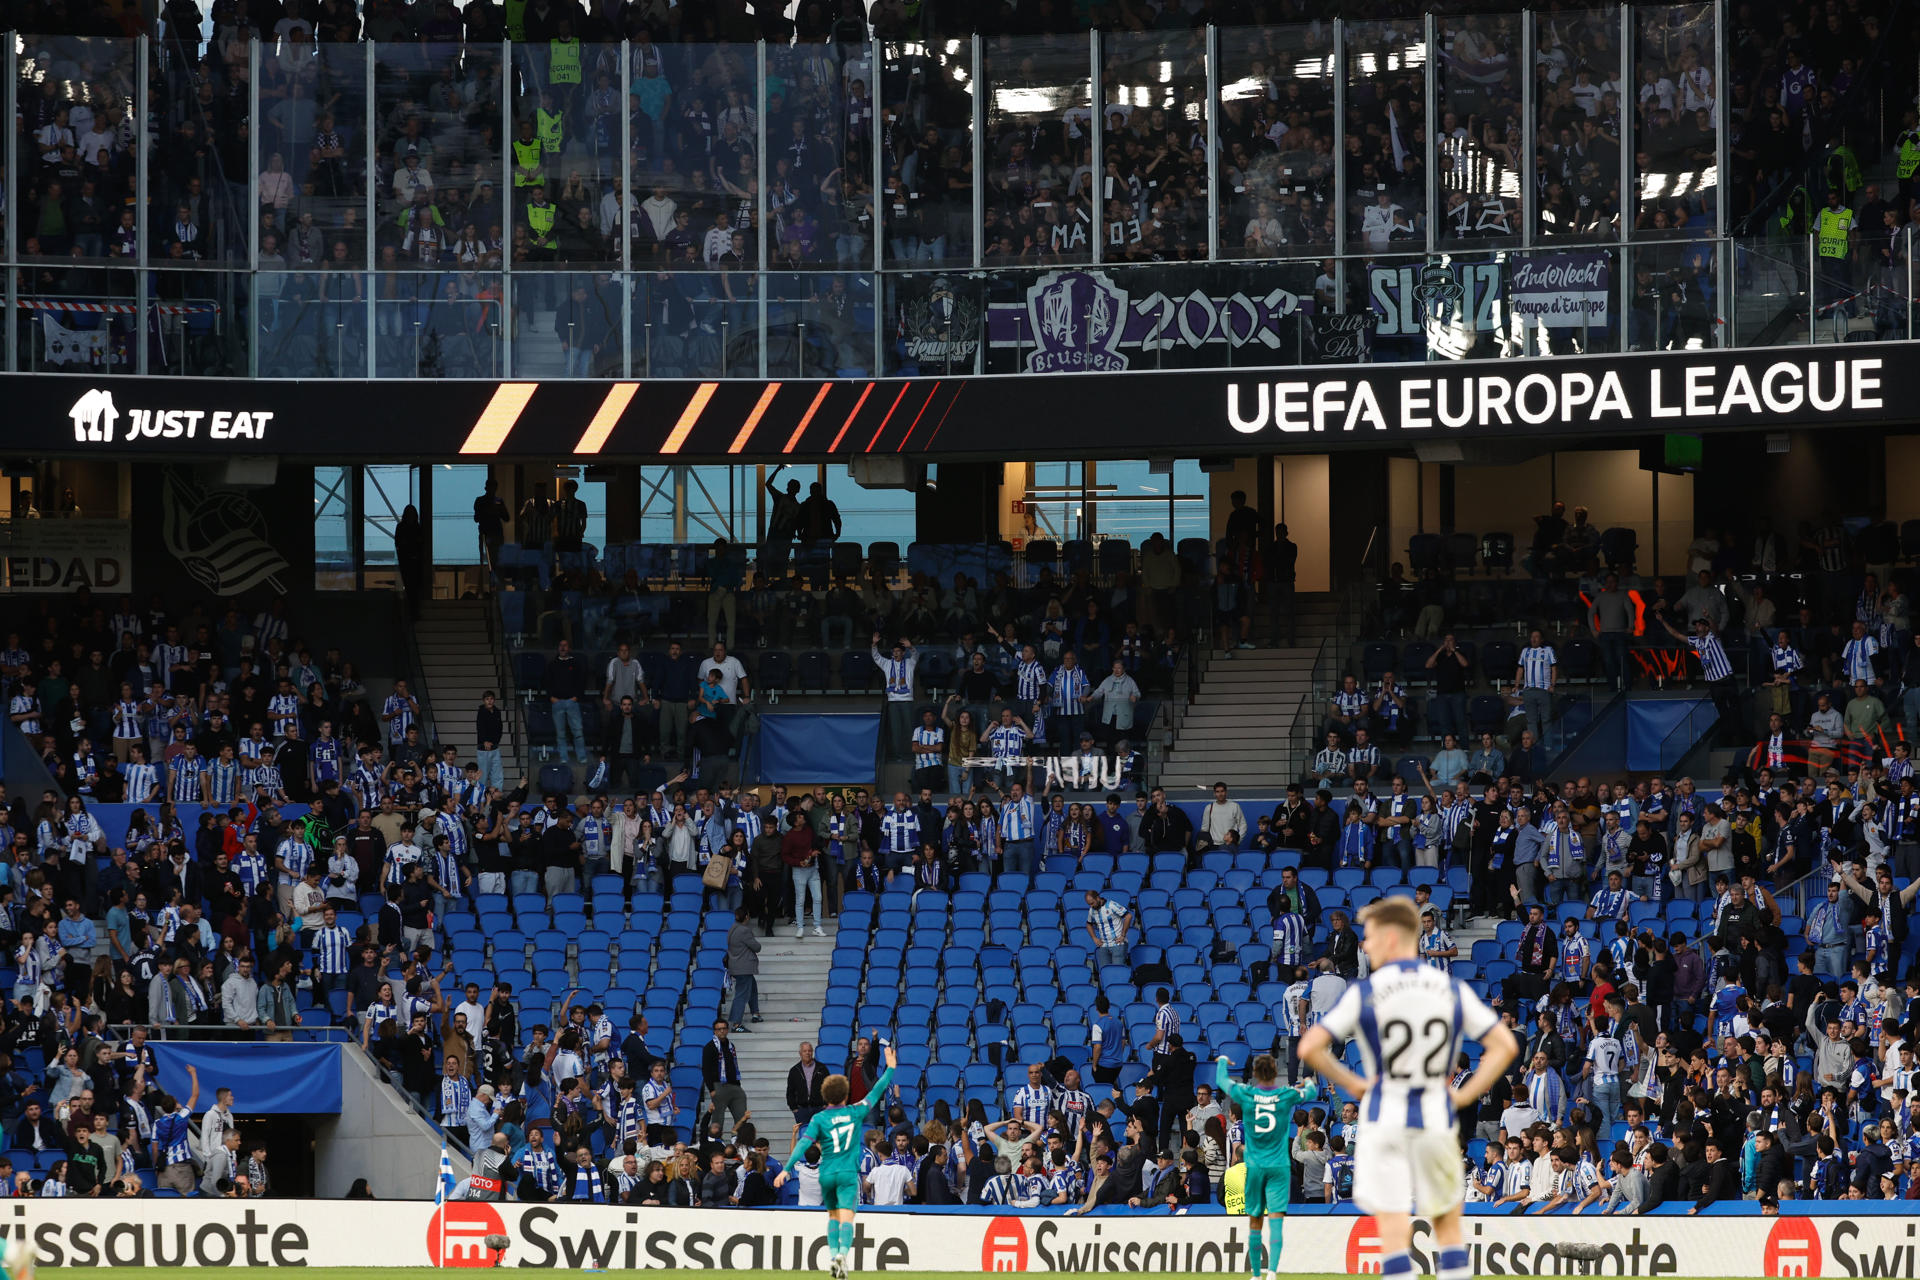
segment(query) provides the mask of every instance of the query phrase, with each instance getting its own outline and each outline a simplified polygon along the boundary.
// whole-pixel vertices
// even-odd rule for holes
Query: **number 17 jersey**
[[[1374,1082],[1363,1104],[1365,1125],[1411,1130],[1452,1129],[1457,1123],[1448,1088],[1461,1046],[1467,1040],[1478,1041],[1500,1023],[1493,1011],[1458,978],[1414,959],[1392,962],[1351,986],[1321,1023],[1335,1038],[1355,1040],[1361,1059],[1360,1074]]]
[[[873,1108],[884,1096],[894,1074],[891,1068],[881,1074],[865,1099],[858,1104],[822,1110],[816,1113],[799,1136],[792,1153],[794,1157],[805,1152],[809,1145],[817,1142],[820,1148],[820,1177],[823,1183],[858,1178],[863,1143],[864,1123]]]

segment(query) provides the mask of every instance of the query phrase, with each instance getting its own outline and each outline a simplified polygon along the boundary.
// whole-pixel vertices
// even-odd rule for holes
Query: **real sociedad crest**
[[[163,538],[168,551],[202,587],[217,596],[236,596],[263,582],[278,594],[286,591],[278,576],[290,567],[268,540],[266,519],[250,499],[237,489],[202,487],[173,468],[166,468],[163,480]]]

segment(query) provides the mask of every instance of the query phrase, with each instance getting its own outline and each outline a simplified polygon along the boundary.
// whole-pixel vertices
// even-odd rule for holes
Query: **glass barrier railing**
[[[271,41],[223,37],[191,48],[143,39],[20,36],[5,43],[3,83],[18,127],[0,132],[10,368],[185,375],[320,376],[735,377],[1259,367],[1900,339],[1915,331],[1910,231],[1903,232],[1884,112],[1836,99],[1832,139],[1849,163],[1760,172],[1729,143],[1731,103],[1718,93],[1725,4],[1695,3],[1137,32],[950,39],[844,38],[815,43],[493,42],[313,42],[298,25]]]

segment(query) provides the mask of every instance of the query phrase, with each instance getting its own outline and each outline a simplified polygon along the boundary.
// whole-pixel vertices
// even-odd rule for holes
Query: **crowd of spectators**
[[[1633,16],[1626,37],[1613,10],[1436,12],[1436,50],[1424,56],[1421,7],[1404,4],[1347,24],[1344,63],[1316,6],[1266,4],[941,7],[812,2],[788,18],[729,5],[451,6],[172,0],[155,23],[146,232],[163,313],[161,358],[220,343],[216,308],[251,308],[269,368],[354,367],[368,345],[401,368],[417,336],[428,367],[483,375],[497,368],[501,335],[551,332],[570,376],[613,373],[633,346],[645,371],[699,372],[755,360],[732,336],[758,330],[761,296],[824,336],[768,355],[775,365],[848,369],[871,363],[872,269],[972,264],[1037,267],[1090,261],[1171,263],[1207,255],[1208,116],[1217,116],[1222,254],[1298,260],[1305,295],[1343,224],[1348,251],[1371,258],[1424,248],[1429,228],[1448,247],[1517,240],[1526,181],[1541,243],[1641,242],[1623,306],[1633,350],[1710,340],[1723,263],[1697,242],[1714,231],[1723,195],[1729,227],[1776,245],[1736,264],[1743,285],[1774,268],[1806,287],[1805,241],[1818,236],[1818,315],[1904,325],[1920,125],[1892,106],[1913,96],[1909,35],[1876,15],[1742,9],[1718,31],[1710,5],[1676,5]],[[131,298],[133,278],[110,268],[139,252],[133,5],[24,10],[17,217],[26,291],[39,296]],[[1030,87],[983,111],[985,174],[974,174],[970,47],[941,37],[978,33],[990,82]],[[132,324],[109,315],[45,310],[41,323],[110,335],[99,360],[130,361]],[[243,262],[257,241],[259,273],[239,300],[200,266]],[[1223,30],[1220,100],[1208,101],[1201,26]],[[1103,29],[1103,103],[1090,101],[1086,26]],[[1348,272],[1348,310],[1370,306],[1368,272]],[[557,277],[528,279],[509,301],[499,273],[504,265]],[[1334,121],[1333,75],[1346,65],[1345,120]],[[369,92],[364,40],[381,45]],[[975,184],[985,183],[984,225],[975,225]],[[1535,65],[1517,66],[1531,22]],[[1336,149],[1342,153],[1347,189],[1334,191]],[[876,67],[867,34],[890,42]],[[1426,119],[1429,63],[1438,120]],[[1437,205],[1427,208],[1430,145]],[[245,208],[256,162],[258,209]],[[763,84],[753,41],[766,39]]]

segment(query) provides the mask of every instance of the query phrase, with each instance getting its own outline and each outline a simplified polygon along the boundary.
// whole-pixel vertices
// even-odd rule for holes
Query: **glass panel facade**
[[[765,99],[768,164],[768,262],[775,270],[873,266],[873,162],[875,133],[872,54],[867,43],[819,41],[768,50]],[[757,173],[748,165],[729,183],[729,191],[757,192]],[[885,149],[892,158],[904,140],[890,134]],[[891,160],[890,191],[898,180],[898,160]]]
[[[1090,41],[1085,34],[1074,37],[999,37],[985,43],[986,104],[984,112],[989,176],[985,263],[992,267],[1089,262],[1095,229]]]
[[[1598,242],[1618,239],[1621,206],[1622,70],[1619,53],[1619,10],[1604,8],[1533,16],[1536,60],[1533,102],[1535,161],[1535,235],[1541,240]]]
[[[351,467],[314,467],[315,587],[322,590],[353,590],[356,585],[353,534],[357,495],[353,491]]]
[[[1219,116],[1221,247],[1222,256],[1259,258],[1320,257],[1333,253],[1337,241],[1336,148],[1340,137],[1335,118],[1335,60],[1329,23],[1220,30]]]
[[[1437,243],[1443,247],[1474,242],[1517,243],[1522,233],[1523,112],[1522,91],[1525,73],[1519,15],[1493,14],[1437,17],[1439,54],[1434,70],[1438,117],[1435,161],[1439,198],[1436,220]]]
[[[974,120],[973,43],[949,40],[937,43],[889,43],[882,45],[881,96],[888,128],[885,262],[889,267],[912,268],[917,264],[960,266],[972,264],[977,238],[974,213]],[[850,121],[855,121],[866,109],[855,99],[849,100]],[[870,179],[847,177],[870,188]],[[837,263],[851,260],[836,253]]]
[[[500,44],[487,16],[407,28],[336,11],[262,35],[205,24],[147,39],[17,37],[1,228],[12,255],[15,369],[266,377],[736,378],[1294,365],[1324,359],[1457,359],[1502,354],[1906,336],[1907,254],[1882,259],[1885,205],[1900,196],[1896,113],[1846,76],[1765,69],[1709,3],[1687,3],[1102,33],[925,39],[802,20],[799,43],[717,42],[752,32],[715,24],[700,43],[656,43],[594,14],[589,29]],[[1316,312],[1373,312],[1372,331],[1315,344]],[[1808,41],[1824,67],[1851,18],[1823,14]],[[1831,186],[1857,233],[1819,238]],[[1910,99],[1911,69],[1895,68],[1885,103]],[[1099,264],[1094,280],[1053,272]]]
[[[1714,77],[1715,7],[1711,3],[1634,8],[1634,64],[1637,70],[1635,148],[1631,165],[1633,185],[1633,233],[1636,239],[1676,240],[1712,234],[1718,187],[1718,132],[1713,121],[1718,90]]]
[[[1103,210],[1104,262],[1148,261],[1204,257],[1207,251],[1207,148],[1209,99],[1204,30],[1158,33],[1123,33],[1101,36],[1104,128],[1098,194]]]
[[[1346,68],[1345,133],[1347,246],[1353,251],[1374,254],[1424,247],[1427,233],[1425,82],[1428,61],[1424,35],[1417,21],[1351,23],[1346,26]]]

